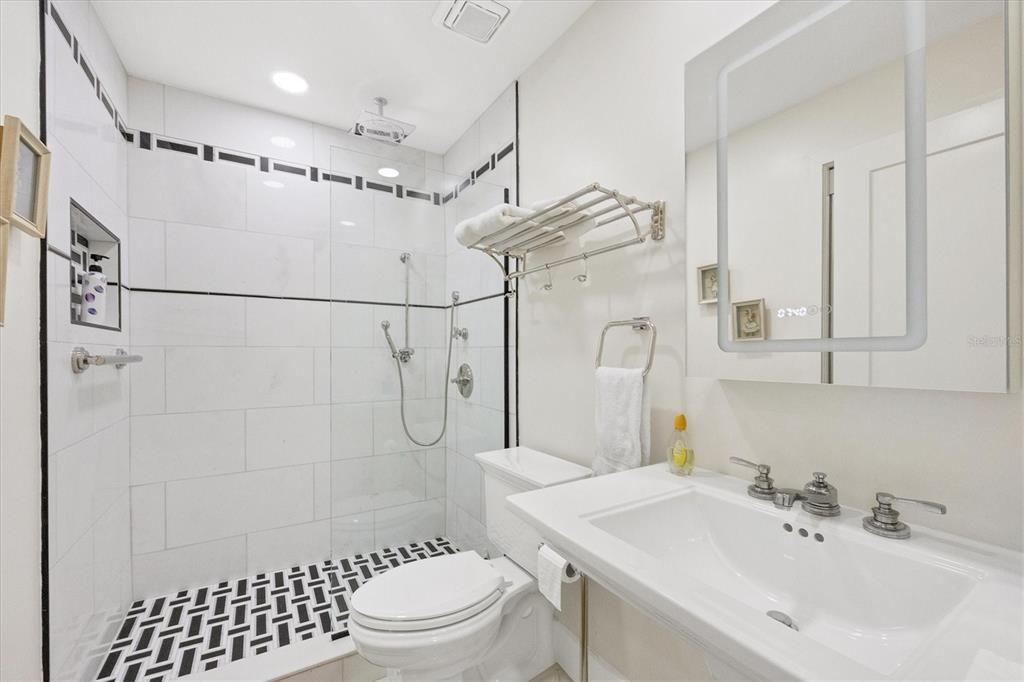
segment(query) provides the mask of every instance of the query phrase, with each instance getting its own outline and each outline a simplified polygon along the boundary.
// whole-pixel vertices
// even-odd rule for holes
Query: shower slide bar
[[[644,242],[649,238],[659,242],[665,235],[665,205],[663,201],[645,202],[595,183],[591,183],[549,205],[495,232],[481,238],[469,247],[485,252],[500,266],[507,282],[533,273],[592,257]],[[588,221],[596,221],[594,229],[617,222],[627,218],[633,226],[634,236],[623,241],[547,262],[533,267],[527,267],[527,257],[549,246],[564,243],[573,229]],[[519,259],[519,268],[509,271],[501,260],[506,257]],[[639,219],[649,213],[647,226],[642,228]]]
[[[73,373],[80,374],[84,372],[91,366],[101,366],[112,365],[119,370],[129,364],[142,362],[143,356],[135,354],[129,354],[121,348],[117,348],[114,355],[98,355],[90,354],[84,347],[75,347],[71,353],[71,366]]]

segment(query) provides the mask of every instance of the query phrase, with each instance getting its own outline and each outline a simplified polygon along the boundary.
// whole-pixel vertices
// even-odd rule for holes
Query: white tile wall
[[[167,223],[166,228],[166,282],[171,289],[279,296],[313,296],[315,292],[315,242],[309,239],[241,231],[178,223]]]
[[[320,520],[315,522],[256,532],[247,534],[247,570],[253,574],[260,572],[277,570],[286,567],[328,559],[331,555],[331,520]]]
[[[246,460],[248,469],[266,469],[312,463],[331,460],[331,405],[317,405],[311,406],[250,410],[246,411]]]
[[[134,592],[136,598],[331,555],[338,556],[442,534],[447,527],[482,544],[481,477],[470,450],[502,443],[502,302],[470,304],[459,309],[459,325],[470,327],[470,342],[458,342],[457,356],[472,362],[479,386],[470,402],[452,395],[448,437],[433,448],[419,448],[408,439],[401,426],[396,369],[380,331],[380,321],[388,319],[397,344],[405,342],[403,307],[405,289],[401,252],[412,253],[411,301],[445,306],[455,284],[465,299],[502,290],[496,266],[484,255],[452,249],[448,236],[457,207],[465,212],[500,195],[510,162],[489,173],[495,187],[479,187],[447,208],[338,184],[201,159],[172,151],[131,149],[127,204],[133,233],[126,272],[133,286],[239,295],[132,294],[132,346],[147,359],[131,369]],[[509,97],[495,104],[448,158],[369,143],[323,127],[134,79],[127,87],[139,129],[346,173],[371,156],[404,165],[402,184],[416,186],[409,177],[443,188],[455,181],[442,170],[478,167],[508,134]],[[449,326],[447,310],[413,308],[410,337],[417,354],[404,368],[409,428],[420,438],[434,437],[442,426],[445,353]],[[287,135],[298,142],[291,153],[268,145],[272,135]],[[356,300],[378,305],[275,299],[264,296]],[[86,399],[97,387],[86,383],[81,389]],[[265,186],[270,178],[284,187]]]
[[[159,149],[145,150],[133,145],[129,150],[128,206],[129,216],[215,227],[244,229],[246,217],[246,168],[228,163],[208,163],[194,156],[174,151]]]
[[[219,581],[228,576],[242,576],[247,574],[246,557],[246,540],[244,536],[235,536],[214,541],[145,554],[136,554],[133,558],[133,590],[136,598],[146,595],[157,595]]]
[[[253,346],[312,347],[326,347],[331,345],[331,314],[332,304],[318,301],[300,301],[247,298],[244,303],[246,320],[245,329],[246,345]]]
[[[131,296],[132,319],[131,324],[132,341],[135,346],[229,346],[244,345],[246,340],[246,304],[245,299],[204,295],[183,295],[145,292],[133,292]]]
[[[91,352],[105,354],[130,346],[130,311],[123,310],[124,332],[101,330],[71,324],[69,306],[70,282],[68,261],[55,252],[47,256],[47,317],[49,468],[48,492],[50,543],[49,599],[50,607],[50,664],[54,679],[92,679],[99,661],[93,652],[106,649],[113,634],[104,624],[119,617],[131,602],[132,534],[129,487],[130,451],[129,429],[130,371],[98,366],[79,376],[70,371],[69,354],[75,346],[86,346]],[[122,266],[128,266],[127,181],[127,147],[51,18],[43,20],[47,36],[47,143],[53,153],[48,204],[48,246],[67,255],[70,243],[70,200],[75,200],[122,240]],[[126,74],[90,3],[56,2],[64,20],[80,41],[80,51],[115,107],[126,111]]]
[[[442,535],[444,530],[444,502],[438,498],[417,503],[409,504],[376,511],[374,525],[375,544],[379,547],[392,546]]]
[[[216,411],[208,412],[138,416],[132,420],[131,439],[131,464],[133,485],[215,475],[243,471],[245,467],[245,413],[241,411]]]
[[[333,557],[342,557],[373,550],[379,546],[375,543],[374,530],[374,512],[369,512],[344,516],[336,516],[332,519],[331,542],[331,553]]]
[[[337,517],[425,500],[426,482],[421,453],[400,453],[355,459],[334,461],[332,468],[332,513]]]
[[[166,483],[167,535],[166,541],[169,547],[182,546],[246,533],[314,521],[314,467],[310,465],[238,473],[221,476],[174,481]]]
[[[314,400],[314,351],[308,348],[242,348],[170,347],[165,350],[167,406],[168,412],[195,412],[207,410],[234,409],[312,404]]]
[[[132,551],[136,554],[140,554],[163,550],[165,546],[165,484],[160,483],[133,486],[131,490],[131,507]]]
[[[470,399],[454,398],[449,415],[446,457],[446,531],[461,546],[483,551],[491,550],[485,531],[482,471],[473,458],[477,452],[504,447],[505,421],[515,416],[505,414],[503,299],[496,297],[458,307],[457,325],[469,329],[469,340],[457,342],[452,367],[467,361],[474,370],[475,388]],[[446,267],[447,289],[460,291],[464,301],[503,292],[503,280],[496,265],[485,255],[462,248],[450,236],[456,223],[504,200],[506,187],[512,200],[516,197],[516,155],[511,153],[446,206]],[[498,151],[515,138],[515,90],[510,86],[444,156],[444,170],[448,177],[459,177],[480,166],[494,152]],[[515,369],[513,365],[509,373],[514,385]],[[516,338],[512,329],[510,339]]]

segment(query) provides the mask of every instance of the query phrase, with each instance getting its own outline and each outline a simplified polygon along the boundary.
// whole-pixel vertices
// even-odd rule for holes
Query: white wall
[[[0,680],[41,680],[40,527],[40,504],[39,369],[38,358],[39,330],[39,241],[12,228],[7,259],[6,304],[5,324],[0,330]],[[39,61],[38,4],[33,0],[20,0],[0,3],[0,113],[20,117],[33,132],[39,133]]]
[[[131,599],[131,567],[129,503],[129,371],[100,366],[77,376],[70,371],[69,354],[76,345],[104,355],[129,346],[129,317],[126,310],[121,332],[70,324],[70,200],[74,200],[126,244],[127,238],[127,158],[124,140],[97,92],[101,91],[113,110],[126,113],[126,72],[90,3],[53,1],[46,21],[48,144],[53,154],[49,197],[47,275],[49,586],[51,675],[56,679],[80,679],[93,676]],[[77,55],[52,16],[55,11],[78,44]],[[84,63],[100,85],[86,79]]]
[[[569,267],[556,276],[554,293],[542,297],[529,291],[522,296],[520,319],[521,443],[587,464],[593,448],[593,358],[602,324],[611,319],[649,313],[659,326],[659,344],[651,380],[653,455],[662,457],[674,412],[686,411],[699,465],[740,475],[727,461],[733,455],[771,463],[780,484],[801,485],[815,469],[829,472],[845,504],[866,508],[878,488],[949,503],[947,517],[912,515],[911,523],[933,526],[1009,547],[1021,547],[1022,412],[1020,395],[991,395],[722,381],[687,378],[684,364],[685,300],[695,278],[686,268],[683,238],[683,66],[687,60],[766,7],[768,3],[712,3],[606,2],[595,5],[520,80],[521,191],[524,203],[573,189],[595,179],[648,200],[665,199],[668,205],[668,235],[665,242],[622,250],[591,261],[592,287],[581,290],[571,285]],[[679,646],[667,654],[657,625],[638,625],[624,638],[618,622],[632,609],[597,588],[591,610],[596,652],[630,677],[672,679],[693,659]],[[608,85],[629,82],[628,97]],[[656,671],[644,667],[651,659],[664,662]],[[623,354],[622,361],[636,361],[637,354]]]
[[[493,296],[503,292],[503,278],[494,261],[483,253],[466,249],[454,240],[454,228],[458,222],[505,201],[506,190],[513,204],[516,196],[516,152],[507,153],[499,162],[496,155],[515,142],[515,85],[510,85],[444,155],[444,169],[449,178],[463,178],[484,167],[494,155],[493,167],[487,169],[446,206],[446,255],[447,291],[457,290],[465,304],[458,307],[457,325],[469,331],[468,339],[456,339],[452,363],[453,376],[462,363],[468,363],[474,372],[475,388],[468,400],[463,398],[452,388],[449,398],[447,465],[448,502],[447,535],[461,547],[494,554],[486,535],[482,472],[474,457],[476,453],[504,447],[505,420],[503,298]],[[510,328],[510,360],[514,362],[514,328]],[[512,392],[510,422],[514,426],[514,396]],[[514,365],[509,375],[514,378]]]

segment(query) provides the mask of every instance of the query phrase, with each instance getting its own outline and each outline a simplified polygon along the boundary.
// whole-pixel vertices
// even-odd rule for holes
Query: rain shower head
[[[365,110],[355,123],[352,130],[353,134],[395,144],[400,144],[415,131],[416,126],[384,115],[384,107],[389,103],[385,97],[375,97],[374,101],[377,111]]]

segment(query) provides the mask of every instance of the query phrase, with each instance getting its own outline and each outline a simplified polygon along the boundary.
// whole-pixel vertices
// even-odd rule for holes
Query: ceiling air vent
[[[435,14],[436,23],[461,35],[481,43],[489,42],[510,11],[508,7],[492,0],[444,0],[440,4]]]

